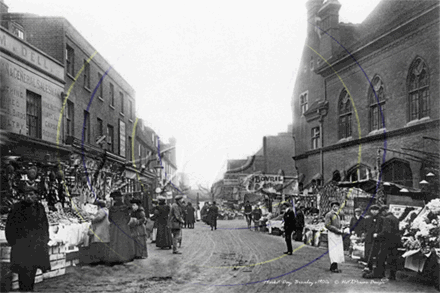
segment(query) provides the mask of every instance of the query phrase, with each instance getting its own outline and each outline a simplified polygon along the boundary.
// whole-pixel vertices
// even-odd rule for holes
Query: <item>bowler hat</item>
[[[340,203],[336,201],[333,202],[332,201],[330,207],[334,207],[332,206],[334,205],[340,206]]]
[[[355,211],[356,212],[360,212],[363,211],[359,208],[356,208]]]
[[[377,205],[375,204],[371,206],[370,209],[371,210],[378,210],[381,208]]]
[[[381,206],[379,210],[380,210],[380,212],[388,210],[390,208],[386,205],[382,205],[384,206]]]

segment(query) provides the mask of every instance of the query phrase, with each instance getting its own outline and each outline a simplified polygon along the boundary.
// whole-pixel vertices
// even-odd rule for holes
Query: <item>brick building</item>
[[[314,183],[321,185],[333,179],[340,181],[358,181],[377,178],[380,172],[382,181],[395,183],[415,191],[422,187],[419,182],[425,179],[427,174],[438,176],[439,121],[439,1],[405,1],[383,0],[361,24],[340,23],[338,14],[341,6],[337,0],[309,0],[306,5],[308,16],[307,35],[297,78],[292,97],[293,131],[295,142],[295,162],[302,185],[307,187]]]
[[[2,40],[7,36],[26,44],[28,62],[37,69],[53,79],[57,88],[56,98],[43,96],[41,104],[52,108],[51,118],[53,123],[49,125],[44,111],[39,111],[40,119],[38,123],[39,139],[53,143],[55,149],[65,149],[72,161],[80,161],[91,170],[106,161],[114,167],[108,169],[109,175],[118,169],[125,168],[125,178],[128,183],[123,190],[127,192],[143,191],[152,194],[156,184],[157,174],[152,162],[147,162],[147,157],[156,157],[158,138],[154,131],[144,125],[143,121],[136,118],[135,109],[135,91],[128,83],[65,18],[40,16],[27,13],[9,13],[7,5],[1,0],[1,16]],[[167,159],[167,170],[171,172],[171,166],[176,169],[175,156]],[[42,95],[41,90],[35,93]],[[57,159],[54,154],[51,159]]]

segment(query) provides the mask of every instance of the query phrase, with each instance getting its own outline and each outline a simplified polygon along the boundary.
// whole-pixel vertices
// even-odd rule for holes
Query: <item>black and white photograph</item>
[[[440,0],[291,0],[186,1],[0,0],[0,292],[236,293],[311,292],[361,293],[366,292],[440,292]]]

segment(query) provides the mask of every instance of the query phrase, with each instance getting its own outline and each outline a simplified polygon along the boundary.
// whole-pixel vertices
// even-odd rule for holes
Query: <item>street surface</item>
[[[197,222],[194,229],[183,229],[182,255],[173,255],[170,250],[162,250],[149,243],[148,251],[149,257],[143,260],[136,260],[131,263],[110,267],[102,265],[92,266],[77,266],[69,269],[69,273],[63,276],[43,281],[35,286],[36,292],[209,292],[238,292],[242,293],[265,292],[411,292],[437,292],[434,287],[415,282],[415,278],[401,273],[397,273],[397,281],[368,280],[361,278],[361,267],[354,261],[346,257],[346,263],[340,265],[341,275],[329,272],[329,259],[325,249],[306,246],[299,242],[294,242],[294,254],[290,256],[282,254],[286,249],[284,238],[245,229],[245,220],[231,220],[229,221],[218,221],[218,230],[213,231],[201,222]]]

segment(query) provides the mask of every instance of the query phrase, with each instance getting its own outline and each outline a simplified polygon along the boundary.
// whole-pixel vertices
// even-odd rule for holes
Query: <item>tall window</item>
[[[412,187],[413,183],[412,177],[412,173],[409,162],[399,159],[394,158],[384,164],[382,168],[382,175],[383,181],[397,183],[405,186]]]
[[[89,143],[90,143],[90,116],[89,112],[85,110],[84,112],[83,129],[83,137],[84,142]]]
[[[72,76],[74,76],[74,50],[68,45],[66,45],[66,72]]]
[[[312,136],[311,147],[312,149],[316,149],[320,147],[320,127],[316,127],[312,128]]]
[[[132,119],[133,119],[133,105],[132,100],[129,99],[129,112],[130,110],[129,114],[129,118]]]
[[[129,136],[128,139],[127,155],[127,157],[128,161],[132,161],[132,137]]]
[[[71,101],[67,101],[66,106],[65,112],[66,122],[66,136],[74,136],[74,105]]]
[[[26,130],[28,136],[41,139],[42,131],[41,106],[41,96],[37,94],[30,91],[26,91]]]
[[[410,121],[420,119],[429,116],[429,76],[427,67],[424,61],[420,58],[416,58],[412,64],[410,68],[408,83],[409,105],[409,115]]]
[[[103,120],[99,118],[97,118],[97,133],[99,137],[103,136]]]
[[[107,127],[107,138],[108,150],[112,152],[114,152],[114,130],[113,126],[109,125]]]
[[[370,87],[369,101],[370,99],[370,131],[372,131],[380,129],[385,128],[385,100],[384,85],[382,81],[379,76],[375,76],[372,81],[372,85],[374,92]]]
[[[109,88],[109,89],[110,105],[113,106],[114,106],[114,86],[111,82]]]
[[[121,91],[120,93],[121,107],[121,113],[124,113],[124,95]]]
[[[99,87],[97,93],[98,93],[98,97],[103,99],[104,98],[103,91],[103,80],[101,80],[103,75],[99,73],[98,74],[98,79]]]
[[[341,92],[339,99],[339,139],[346,138],[350,137],[352,133],[351,131],[352,117],[352,111],[350,99],[349,95],[345,89]]]
[[[301,93],[300,100],[301,114],[304,114],[308,109],[308,94],[307,92],[302,94]]]
[[[87,60],[84,60],[84,87],[88,89],[90,89],[90,63],[87,62]]]

